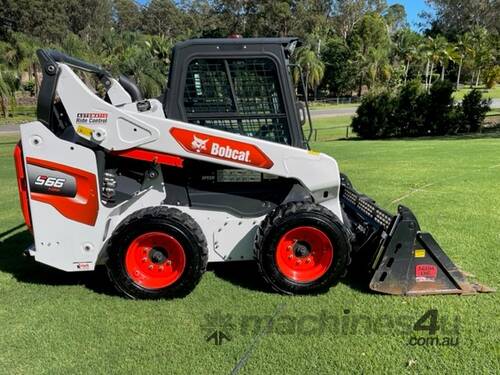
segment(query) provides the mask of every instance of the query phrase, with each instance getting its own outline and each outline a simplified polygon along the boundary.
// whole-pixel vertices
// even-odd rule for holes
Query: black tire
[[[207,243],[200,227],[190,216],[174,208],[160,207],[153,207],[140,210],[126,218],[114,232],[108,246],[108,253],[107,270],[112,283],[121,294],[132,299],[153,299],[182,297],[191,292],[198,283],[206,269],[208,257]],[[127,254],[133,241],[154,232],[158,236],[165,234],[175,239],[181,246],[181,253],[183,253],[182,270],[178,272],[175,281],[164,287],[143,287],[137,277],[128,273],[126,264]],[[160,259],[148,259],[152,262],[157,260],[158,267],[163,265],[159,262],[168,262],[168,254],[162,257],[160,253]]]
[[[338,281],[345,273],[350,262],[350,256],[351,248],[348,234],[343,225],[331,211],[320,205],[307,202],[293,202],[276,207],[261,224],[256,234],[254,254],[258,264],[259,272],[272,289],[282,294],[314,294],[326,291]],[[310,281],[294,280],[281,272],[277,263],[278,246],[282,247],[280,240],[286,237],[294,228],[305,227],[311,227],[320,231],[328,238],[333,249],[331,263],[319,274],[318,278]],[[297,249],[291,250],[289,245],[286,250],[295,252]],[[305,253],[301,253],[298,257],[303,257]]]

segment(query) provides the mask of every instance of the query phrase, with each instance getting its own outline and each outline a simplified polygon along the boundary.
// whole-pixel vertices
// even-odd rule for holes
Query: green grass
[[[221,267],[206,273],[194,292],[185,298],[171,301],[129,301],[114,295],[101,273],[68,274],[51,269],[21,256],[21,252],[30,242],[30,236],[23,228],[0,238],[0,374],[131,373],[194,374],[228,374],[245,353],[250,354],[239,374],[303,374],[350,373],[361,374],[444,373],[489,374],[498,373],[499,344],[498,294],[470,296],[434,296],[407,298],[372,294],[361,288],[342,283],[321,296],[287,297],[264,291],[252,265]],[[412,207],[423,229],[431,231],[450,257],[463,269],[475,275],[479,281],[493,287],[499,287],[500,243],[500,181],[499,138],[437,138],[422,140],[361,141],[357,140],[315,143],[314,148],[334,156],[359,190],[371,195],[384,207],[395,211],[397,198],[407,195],[400,203]],[[244,334],[237,326],[227,331],[233,339],[220,346],[205,342],[206,331],[201,326],[205,321],[205,314],[220,311],[231,316],[235,324],[244,315],[256,314],[264,317],[277,313],[275,323],[323,314],[346,320],[344,310],[350,310],[350,316],[367,316],[373,321],[401,318],[403,323],[411,325],[430,308],[438,309],[440,319],[460,317],[459,345],[455,347],[408,346],[409,333],[401,334],[390,328],[378,333],[372,331],[332,331],[331,324],[319,332],[285,331],[275,325],[272,331],[257,338],[252,334]],[[21,223],[13,165],[11,158],[14,137],[0,137],[0,191],[2,214],[0,232],[5,232]]]
[[[360,104],[358,103],[339,103],[339,104],[323,102],[319,101],[313,101],[309,103],[309,105],[311,110],[331,109],[342,108],[355,108]]]
[[[500,85],[497,85],[495,88],[491,89],[487,89],[483,86],[478,87],[478,88],[482,93],[483,97],[486,98],[496,99],[500,98]],[[471,91],[471,89],[467,87],[462,88],[462,89],[455,91],[453,96],[455,100],[462,100],[465,95]]]
[[[346,127],[349,127],[349,137],[355,136],[350,128],[352,116],[339,116],[312,118],[313,128],[318,132],[313,134],[312,140],[323,141],[335,140],[346,137]],[[307,138],[310,132],[308,123],[304,127],[304,133]]]

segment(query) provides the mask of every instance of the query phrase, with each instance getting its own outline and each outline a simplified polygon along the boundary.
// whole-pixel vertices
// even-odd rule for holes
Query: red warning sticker
[[[434,282],[437,276],[437,266],[430,264],[418,264],[420,265],[416,265],[415,274],[417,283],[418,282]]]

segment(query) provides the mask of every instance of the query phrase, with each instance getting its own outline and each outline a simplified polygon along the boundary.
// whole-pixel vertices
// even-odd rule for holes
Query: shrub
[[[394,136],[394,120],[393,118],[396,102],[390,93],[386,92],[382,92],[377,95],[369,95],[363,98],[361,105],[357,108],[357,116],[352,119],[352,128],[360,137],[370,139],[380,138]]]
[[[437,81],[432,86],[429,93],[424,92],[422,86],[419,82],[410,82],[403,86],[397,94],[391,94],[386,91],[379,94],[370,94],[364,98],[357,111],[357,115],[352,122],[353,129],[360,137],[370,139],[399,136],[407,137],[454,134],[462,132],[473,132],[479,129],[489,109],[488,101],[482,99],[480,91],[474,90],[467,94],[460,105],[455,106],[452,98],[453,88],[452,83],[447,81]]]
[[[453,86],[451,82],[447,81],[437,81],[432,86],[424,104],[425,108],[425,120],[424,124],[425,132],[430,135],[444,135],[450,133],[457,128],[457,117],[454,112],[453,99]]]
[[[25,91],[29,92],[31,96],[35,95],[35,84],[33,80],[29,80],[31,81],[28,81],[23,84],[22,85],[22,89]]]
[[[397,100],[397,106],[395,109],[394,117],[395,135],[405,137],[423,135],[424,118],[425,109],[423,104],[424,104],[425,95],[422,84],[417,80],[406,83],[401,89],[401,91]]]
[[[482,95],[480,91],[475,89],[465,95],[459,108],[461,113],[460,119],[461,121],[459,131],[462,132],[473,132],[478,131],[485,118],[486,114],[490,109],[490,100],[482,99]]]

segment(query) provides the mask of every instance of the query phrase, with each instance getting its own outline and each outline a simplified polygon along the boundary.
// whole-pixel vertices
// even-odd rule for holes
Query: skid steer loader
[[[92,271],[98,265],[106,265],[111,281],[123,295],[133,298],[179,297],[188,294],[199,281],[209,262],[256,261],[261,275],[273,290],[287,294],[318,293],[334,285],[350,268],[362,266],[350,259],[364,259],[368,265],[371,289],[382,293],[408,295],[448,293],[467,294],[487,290],[479,285],[469,283],[429,234],[421,232],[416,219],[408,208],[400,207],[395,216],[378,207],[373,200],[358,193],[341,173],[335,160],[327,155],[310,151],[302,129],[309,110],[297,102],[289,71],[289,59],[297,43],[295,38],[201,39],[178,43],[173,50],[167,90],[161,98],[145,100],[135,83],[123,76],[116,79],[104,69],[53,50],[39,50],[38,55],[43,71],[43,82],[38,100],[37,121],[21,125],[21,140],[14,151],[21,205],[26,224],[34,236],[34,244],[26,250],[37,261],[64,271]],[[81,80],[81,71],[96,77],[103,87],[96,91]]]

